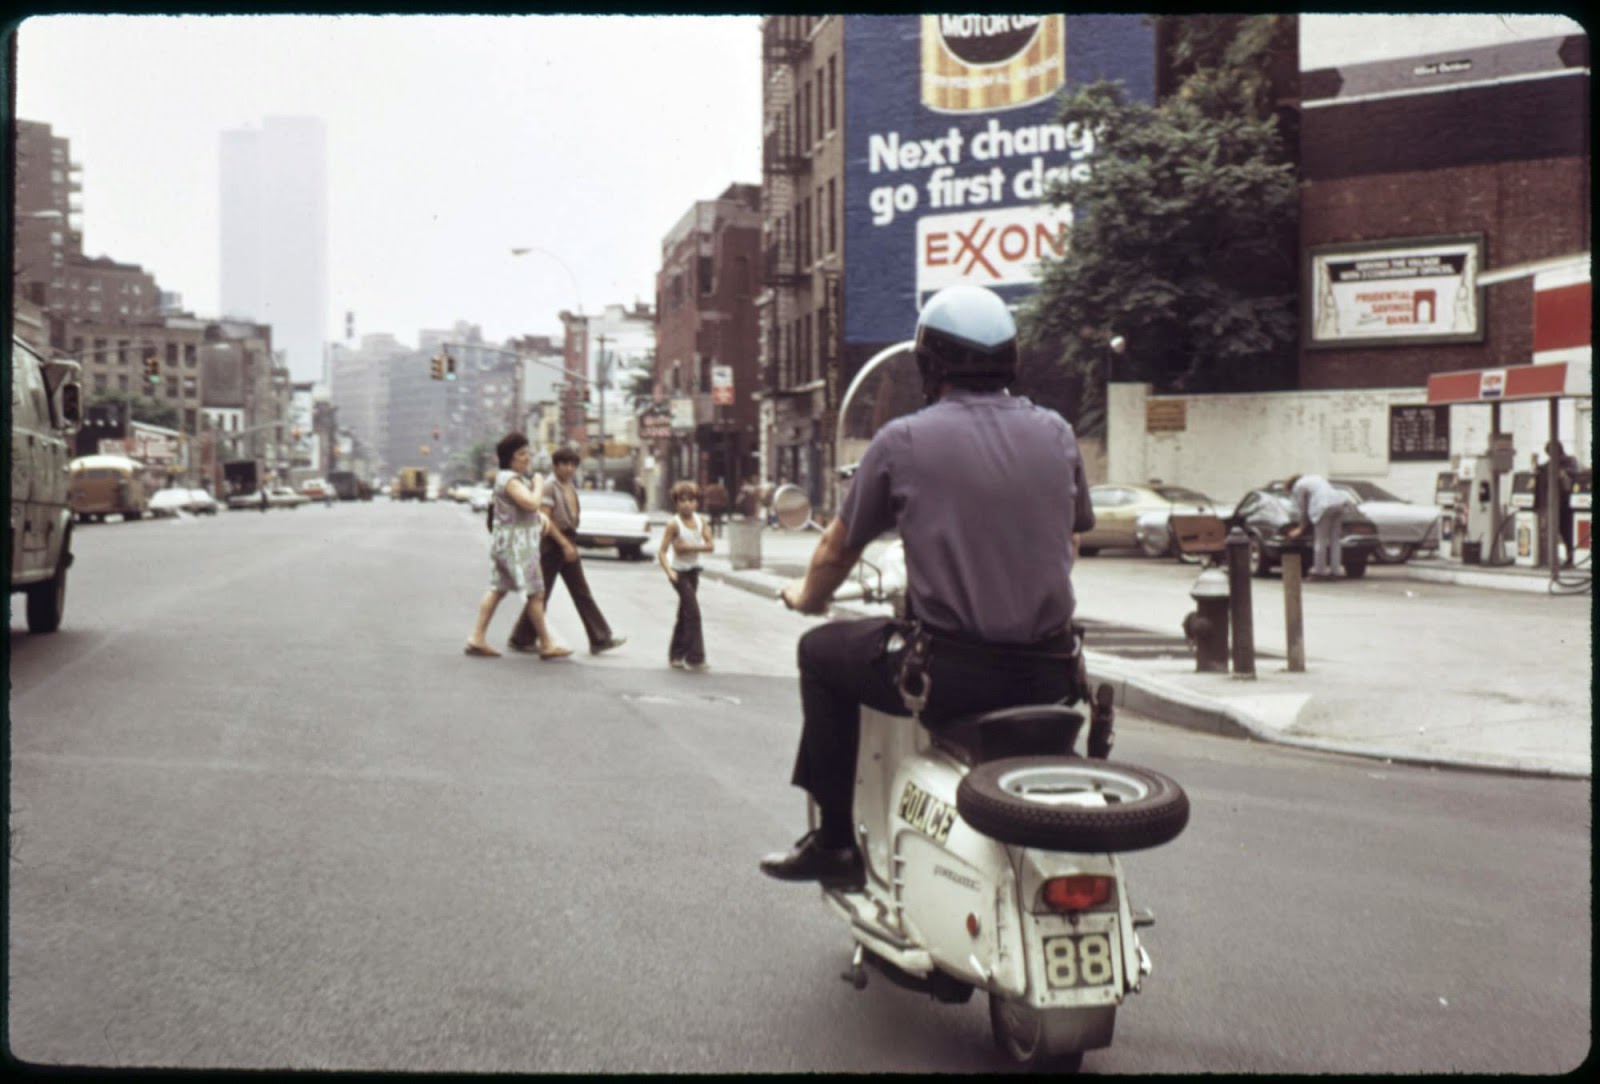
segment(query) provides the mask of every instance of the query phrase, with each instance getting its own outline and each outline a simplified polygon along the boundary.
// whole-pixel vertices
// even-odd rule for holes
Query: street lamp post
[[[514,257],[520,257],[531,253],[545,256],[554,261],[566,274],[572,286],[577,307],[577,316],[580,321],[584,319],[581,291],[576,277],[566,262],[557,254],[547,249],[537,246],[528,245],[510,248],[510,254]],[[564,404],[562,411],[562,425],[566,425],[567,411]],[[587,364],[582,377],[583,381],[588,381]],[[587,342],[585,337],[585,355],[587,352]],[[570,335],[570,326],[566,333]]]

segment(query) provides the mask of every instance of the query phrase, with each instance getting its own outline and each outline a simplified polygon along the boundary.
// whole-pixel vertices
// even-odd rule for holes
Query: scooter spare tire
[[[1180,784],[1160,772],[1124,763],[1072,758],[1016,757],[979,764],[960,782],[955,799],[960,816],[977,832],[1005,843],[1048,850],[1080,852],[1122,852],[1151,848],[1172,841],[1183,831],[1189,819],[1189,801]]]

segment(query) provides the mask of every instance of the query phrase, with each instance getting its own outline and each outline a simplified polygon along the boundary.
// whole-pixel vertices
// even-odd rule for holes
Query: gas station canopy
[[[1431,374],[1428,380],[1426,401],[1430,404],[1473,403],[1567,397],[1589,397],[1591,393],[1591,364],[1587,361],[1569,361],[1546,364],[1528,364],[1489,369],[1469,370]]]

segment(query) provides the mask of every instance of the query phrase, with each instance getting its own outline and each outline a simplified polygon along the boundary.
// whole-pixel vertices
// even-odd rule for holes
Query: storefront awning
[[[1473,403],[1567,397],[1589,397],[1591,393],[1591,366],[1589,362],[1570,361],[1547,364],[1514,365],[1501,368],[1470,370],[1432,374],[1428,380],[1426,401],[1430,404]]]

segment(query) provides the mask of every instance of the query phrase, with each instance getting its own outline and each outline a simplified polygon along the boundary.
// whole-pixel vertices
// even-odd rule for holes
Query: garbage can
[[[762,525],[759,519],[741,517],[732,519],[728,524],[728,551],[731,568],[736,570],[758,568],[761,564],[761,537]]]

